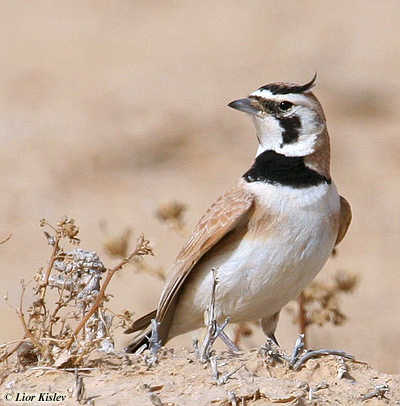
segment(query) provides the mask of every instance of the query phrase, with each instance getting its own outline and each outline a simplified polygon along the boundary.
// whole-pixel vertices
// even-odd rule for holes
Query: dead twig
[[[344,358],[340,357],[338,360],[338,364],[337,369],[338,377],[339,379],[343,379],[345,376],[349,376],[348,369],[348,367],[345,362]]]
[[[81,403],[85,398],[85,386],[83,381],[83,377],[79,375],[79,369],[77,368],[76,367],[74,371],[75,375],[75,382],[73,390],[73,395],[78,403]]]
[[[44,232],[49,244],[53,246],[52,253],[46,270],[44,279],[40,287],[40,293],[39,297],[43,303],[49,281],[50,275],[52,270],[58,254],[60,250],[59,243],[62,238],[68,238],[71,243],[75,244],[79,244],[80,240],[77,236],[79,232],[79,228],[75,224],[75,219],[69,219],[65,216],[57,223],[57,227],[53,227],[47,220],[42,218],[40,221],[40,227],[48,226],[55,231],[55,235],[51,236],[46,232]]]
[[[160,202],[156,211],[156,216],[161,222],[165,223],[172,229],[181,235],[185,235],[184,230],[185,222],[183,217],[186,210],[187,210],[187,206],[183,203],[176,201],[166,200]]]
[[[320,349],[322,350],[310,351],[306,352],[304,355],[299,358],[293,363],[292,364],[292,368],[296,371],[300,369],[302,365],[312,358],[315,358],[327,355],[334,355],[346,358],[353,360],[355,359],[355,357],[342,351],[333,350],[327,349]]]
[[[268,337],[267,337],[266,341],[263,347],[261,347],[259,351],[261,355],[269,357],[271,359],[276,362],[281,363],[285,361],[289,363],[290,363],[291,359],[290,357],[283,353],[283,352],[276,344],[273,340]]]
[[[16,340],[8,343],[2,344],[1,347],[6,347],[14,343],[18,343],[10,350],[6,349],[6,351],[0,358],[0,362],[4,362],[6,360],[19,349],[24,342],[26,342],[27,338],[25,337],[20,340]]]
[[[295,363],[298,358],[300,354],[303,350],[305,346],[305,335],[303,334],[299,334],[297,339],[293,350],[292,353],[290,362],[293,364]]]
[[[307,347],[307,332],[308,326],[313,325],[322,326],[327,323],[335,325],[340,325],[344,324],[346,320],[346,316],[342,311],[340,305],[340,295],[344,293],[350,293],[354,291],[358,281],[358,276],[350,272],[341,271],[337,271],[330,280],[326,281],[318,280],[313,281],[299,296],[297,300],[297,310],[290,310],[294,313],[293,322],[299,325],[299,332],[305,335],[305,347]]]
[[[137,355],[141,355],[147,348],[147,343],[143,344],[140,348],[139,346],[138,350],[133,354]]]
[[[143,387],[146,391],[150,401],[154,406],[164,406],[164,404],[161,400],[159,396],[153,391],[156,390],[149,385],[151,384],[143,384]]]
[[[204,363],[210,359],[211,348],[214,341],[213,338],[215,336],[217,328],[217,323],[215,313],[215,299],[216,287],[218,283],[217,272],[214,267],[212,270],[213,280],[211,291],[211,297],[210,302],[206,309],[207,321],[207,333],[204,339],[202,347],[200,351],[200,361]]]
[[[236,396],[236,393],[232,390],[230,391],[228,391],[228,399],[231,403],[232,406],[238,406],[238,400]]]
[[[23,300],[26,289],[26,285],[23,279],[21,277],[21,283],[22,289],[19,306],[16,310],[16,312],[24,330],[25,336],[27,338],[38,348],[42,351],[45,351],[45,347],[37,340],[28,327],[26,323],[23,311]]]
[[[228,323],[230,318],[225,319],[225,321],[219,327],[216,318],[216,306],[215,302],[216,288],[218,283],[217,272],[215,268],[212,269],[213,280],[210,303],[207,307],[206,313],[207,317],[207,332],[202,345],[199,358],[200,362],[205,363],[210,359],[210,355],[212,350],[212,346],[217,338],[219,337]]]
[[[218,365],[217,361],[218,361],[216,356],[210,356],[209,363],[210,361],[210,365],[212,372],[212,378],[220,385],[222,385],[226,384],[229,379],[238,371],[243,367],[246,365],[244,364],[243,364],[236,368],[234,370],[227,373],[221,377],[221,376],[218,370]]]
[[[112,269],[107,271],[107,275],[95,300],[90,310],[86,314],[74,331],[73,337],[67,342],[65,349],[68,350],[71,346],[81,330],[86,324],[92,315],[96,312],[100,305],[103,301],[105,296],[105,292],[111,280],[115,273],[123,268],[123,266],[130,262],[134,257],[138,256],[153,255],[153,251],[149,245],[149,241],[145,239],[143,234],[138,238],[136,249],[126,258],[121,261]]]
[[[50,314],[49,333],[51,337],[53,332],[53,328],[54,324],[59,320],[56,317],[58,313],[62,308],[67,306],[67,304],[63,299],[63,295],[66,288],[66,285],[69,279],[75,271],[75,270],[73,267],[68,274],[66,276],[59,292],[59,300],[55,303],[56,305],[51,315]]]
[[[304,336],[301,334],[299,334],[295,344],[294,348],[290,357],[278,349],[277,350],[273,349],[272,345],[274,344],[272,340],[267,340],[266,345],[262,349],[266,354],[276,361],[280,362],[284,361],[288,362],[290,368],[296,371],[300,369],[302,365],[306,363],[309,359],[314,358],[320,357],[326,355],[333,355],[348,359],[355,360],[355,357],[342,351],[328,349],[314,350],[316,351],[310,350],[306,351],[303,355],[301,355],[303,351],[304,347]]]
[[[304,347],[307,347],[307,337],[306,333],[307,327],[307,318],[305,304],[305,299],[304,292],[301,292],[299,296],[297,301],[298,303],[298,313],[299,333],[304,336],[303,337]]]
[[[52,248],[50,257],[46,266],[38,271],[33,279],[34,299],[27,309],[23,309],[28,283],[21,279],[22,290],[18,306],[12,306],[5,294],[5,302],[16,312],[24,331],[24,337],[14,346],[7,344],[0,346],[0,361],[7,361],[11,355],[17,353],[17,361],[21,367],[31,364],[50,365],[60,368],[79,365],[92,351],[97,350],[109,353],[114,350],[113,332],[115,328],[121,327],[131,317],[131,313],[126,311],[121,315],[112,314],[103,304],[109,299],[106,290],[113,275],[135,257],[141,257],[145,255],[153,255],[149,242],[143,235],[139,237],[135,251],[112,269],[108,270],[95,252],[74,249],[69,252],[64,251],[62,245],[64,239],[68,238],[71,243],[79,242],[77,235],[79,231],[73,220],[63,217],[54,227],[43,218],[40,223],[41,227],[49,227],[52,231],[44,233]],[[154,344],[152,349],[156,353],[160,345],[156,327],[153,338]],[[113,321],[115,317],[121,320],[117,325]],[[86,404],[91,400],[85,399]]]
[[[56,261],[56,256],[59,250],[59,247],[60,237],[56,237],[53,241],[53,248],[48,265],[46,270],[44,279],[42,284],[40,288],[40,296],[41,301],[44,301],[44,299],[49,281],[50,275],[54,265],[55,259]]]
[[[389,391],[389,387],[386,383],[374,387],[376,388],[371,392],[365,395],[361,398],[361,401],[365,401],[372,398],[376,397],[379,399],[383,399],[381,398],[387,399],[385,395]]]
[[[158,330],[159,324],[155,319],[151,319],[151,325],[152,329],[150,338],[148,339],[149,343],[149,349],[152,355],[148,356],[147,353],[144,357],[144,361],[148,368],[152,368],[158,361],[158,352],[161,347],[161,341],[159,338]],[[146,348],[147,350],[147,345],[143,344],[134,354],[139,354],[143,353]]]
[[[227,373],[225,375],[218,379],[218,383],[221,385],[222,385],[226,384],[229,379],[237,372],[243,367],[246,365],[244,364],[243,364],[238,367],[234,369],[234,370]]]
[[[212,377],[213,379],[218,381],[220,375],[219,374],[217,361],[217,357],[215,356],[210,356],[209,361],[212,372]]]
[[[199,342],[198,338],[195,338],[192,343],[195,353],[196,359],[200,359],[200,353]]]
[[[34,367],[31,367],[30,370],[36,370],[41,371],[39,370],[48,371],[60,371],[60,370],[68,372],[76,372],[77,369],[80,372],[82,372],[99,371],[101,369],[98,367],[79,367],[61,368],[50,366],[38,366]]]
[[[4,239],[5,240],[0,241],[0,245],[4,244],[5,243],[10,240],[10,239],[12,235],[11,233],[9,236]]]
[[[161,347],[161,339],[159,338],[158,329],[160,323],[154,319],[151,320],[152,331],[151,336],[149,339],[149,348],[152,353],[156,356],[158,352]]]

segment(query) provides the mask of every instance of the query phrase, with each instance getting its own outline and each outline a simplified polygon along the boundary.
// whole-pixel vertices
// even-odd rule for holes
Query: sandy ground
[[[234,184],[250,165],[257,147],[253,127],[245,116],[227,108],[226,104],[271,81],[307,82],[317,69],[318,83],[315,92],[325,106],[332,142],[332,173],[340,191],[352,204],[354,220],[337,256],[326,265],[327,273],[344,268],[360,274],[362,280],[356,293],[343,299],[343,310],[350,320],[344,327],[313,329],[309,337],[313,348],[327,347],[345,350],[386,373],[400,372],[399,268],[400,210],[399,109],[400,105],[399,2],[345,1],[299,2],[254,0],[250,2],[226,0],[196,2],[192,0],[168,2],[68,1],[38,1],[33,4],[15,0],[0,3],[0,141],[0,239],[12,234],[11,239],[0,247],[0,292],[8,292],[11,302],[18,304],[20,275],[28,279],[47,262],[50,252],[38,224],[42,216],[55,223],[64,214],[75,218],[81,229],[82,248],[98,251],[111,267],[116,260],[106,258],[102,246],[105,238],[99,223],[104,220],[115,235],[132,226],[135,237],[142,232],[152,241],[156,255],[151,264],[168,268],[185,239],[160,224],[153,214],[160,200],[173,197],[189,206],[186,218],[188,232],[212,201]],[[111,284],[114,310],[128,308],[140,315],[156,306],[162,282],[128,268]],[[0,302],[0,342],[20,338],[22,331],[12,309]],[[291,348],[297,331],[285,313],[277,332],[283,348]],[[184,336],[170,346],[190,345],[191,339]],[[262,344],[262,335],[255,337],[248,347]],[[120,346],[128,339],[122,336]]]
[[[281,404],[290,405],[393,405],[400,405],[400,376],[383,374],[371,369],[367,364],[350,361],[344,361],[348,371],[341,379],[337,374],[342,364],[337,357],[330,356],[309,360],[300,371],[289,370],[287,365],[274,362],[269,358],[255,351],[235,357],[223,352],[217,353],[217,368],[219,375],[219,381],[214,379],[209,365],[200,363],[192,351],[176,350],[161,350],[158,364],[149,368],[144,361],[144,356],[130,356],[129,363],[112,357],[98,365],[93,361],[91,368],[80,371],[78,376],[82,379],[83,385],[76,385],[77,380],[74,372],[47,369],[38,369],[9,375],[0,387],[1,395],[8,398],[7,404],[18,404],[18,399],[32,399],[24,404],[35,405],[43,405],[43,399],[56,399],[50,404],[76,405],[78,387],[84,388],[81,404],[109,405],[162,406],[191,406],[195,404],[202,406],[232,406],[237,405],[256,406]],[[382,397],[370,396],[382,385],[386,387]],[[226,379],[228,373],[230,378]]]

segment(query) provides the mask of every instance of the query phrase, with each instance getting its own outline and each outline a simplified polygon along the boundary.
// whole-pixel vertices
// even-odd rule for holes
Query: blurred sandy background
[[[234,184],[251,163],[257,146],[253,128],[246,116],[226,107],[227,103],[271,81],[307,82],[318,71],[316,93],[325,107],[333,147],[332,172],[340,191],[352,204],[354,219],[347,237],[339,248],[339,256],[328,263],[327,270],[348,269],[362,276],[357,292],[343,300],[343,309],[350,319],[344,327],[315,329],[311,333],[311,346],[344,349],[385,372],[400,372],[399,262],[400,226],[400,121],[400,3],[396,1],[286,1],[244,0],[201,1],[43,1],[29,2],[13,0],[0,3],[0,169],[0,240],[12,233],[10,241],[0,247],[0,290],[2,295],[8,290],[11,302],[18,304],[20,275],[28,278],[45,263],[51,251],[38,224],[42,216],[55,224],[63,214],[74,217],[81,229],[82,249],[97,250],[108,266],[116,263],[103,252],[104,237],[99,224],[104,220],[115,235],[132,226],[136,237],[142,230],[153,243],[156,255],[151,264],[168,268],[184,240],[157,221],[153,214],[160,199],[176,198],[190,206],[186,216],[189,230],[215,198]],[[137,274],[129,266],[112,283],[113,309],[130,308],[140,315],[156,306],[162,283],[150,276]],[[0,301],[1,342],[19,338],[23,334],[14,312]],[[285,313],[277,333],[283,347],[292,348],[296,331]],[[191,344],[188,337],[174,345]]]

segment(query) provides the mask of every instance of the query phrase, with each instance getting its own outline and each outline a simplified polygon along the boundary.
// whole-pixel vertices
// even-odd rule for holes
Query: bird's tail
[[[156,310],[151,312],[140,318],[133,323],[131,327],[124,332],[125,334],[129,334],[137,331],[144,330],[144,331],[132,340],[132,342],[124,349],[128,353],[134,353],[145,344],[148,346],[149,342],[149,338],[151,334],[151,320],[156,317]]]
[[[149,348],[149,338],[151,335],[151,326],[147,326],[149,327],[145,330],[139,335],[132,340],[125,348],[125,352],[130,353],[134,353],[138,350],[144,345],[146,345],[146,348]]]
[[[151,324],[151,320],[155,318],[156,316],[156,310],[153,311],[143,316],[135,321],[130,328],[129,328],[123,333],[128,334],[142,330],[147,327]]]

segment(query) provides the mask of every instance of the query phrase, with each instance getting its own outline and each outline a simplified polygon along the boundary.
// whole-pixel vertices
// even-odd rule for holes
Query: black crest
[[[317,76],[316,72],[311,81],[303,85],[299,85],[291,83],[284,83],[286,82],[268,84],[259,88],[259,90],[268,90],[274,94],[284,94],[295,93],[300,94],[310,90],[315,84]]]

